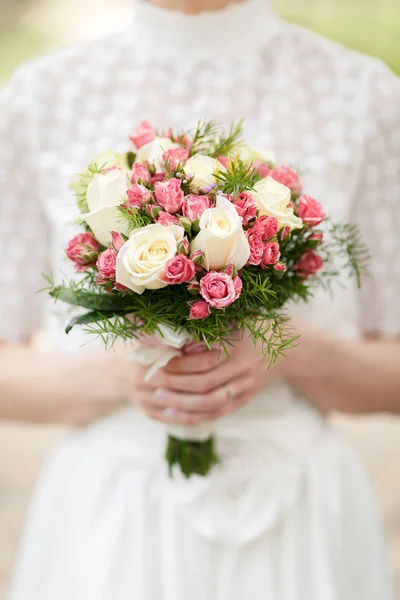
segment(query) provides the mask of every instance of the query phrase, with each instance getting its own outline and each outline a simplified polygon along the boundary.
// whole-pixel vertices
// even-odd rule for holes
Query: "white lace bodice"
[[[355,218],[372,250],[371,270],[373,275],[357,296],[351,284],[345,291],[337,287],[334,300],[320,292],[312,304],[300,309],[302,316],[344,335],[356,335],[361,329],[390,336],[400,333],[400,310],[397,303],[400,290],[400,81],[381,63],[342,48],[296,26],[282,22],[271,13],[266,0],[248,0],[215,13],[193,16],[164,11],[140,2],[134,25],[117,35],[82,46],[72,47],[20,67],[3,92],[0,106],[0,338],[19,338],[29,336],[38,328],[44,305],[46,322],[60,347],[76,347],[78,341],[63,334],[64,308],[47,304],[44,295],[35,294],[42,287],[41,272],[72,274],[63,253],[67,241],[73,234],[74,199],[68,185],[95,155],[110,149],[121,151],[128,149],[128,137],[136,123],[147,118],[160,127],[170,125],[186,127],[201,118],[227,122],[244,118],[246,139],[276,150],[279,159],[300,167],[308,192],[316,196],[335,218]]]

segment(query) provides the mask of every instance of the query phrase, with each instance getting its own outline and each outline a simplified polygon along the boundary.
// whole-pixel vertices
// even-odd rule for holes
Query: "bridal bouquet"
[[[132,150],[122,155],[107,153],[92,163],[75,185],[82,231],[69,242],[66,252],[81,277],[57,286],[49,277],[49,291],[52,297],[87,310],[72,319],[66,330],[79,325],[100,336],[109,344],[119,338],[139,340],[132,359],[148,367],[147,377],[151,377],[187,346],[198,342],[209,348],[216,345],[228,354],[233,333],[247,331],[273,362],[293,345],[282,308],[290,300],[308,300],[315,285],[329,281],[336,273],[332,258],[342,254],[346,264],[359,280],[366,255],[355,226],[330,224],[320,203],[304,192],[299,174],[289,166],[275,165],[271,155],[246,144],[241,140],[241,125],[233,126],[228,131],[211,123],[200,123],[195,131],[158,133],[149,123],[143,122],[131,138]],[[186,478],[193,474],[206,475],[217,460],[212,423],[201,426],[170,428],[165,456],[171,470],[178,464]],[[325,220],[324,232],[318,227]]]

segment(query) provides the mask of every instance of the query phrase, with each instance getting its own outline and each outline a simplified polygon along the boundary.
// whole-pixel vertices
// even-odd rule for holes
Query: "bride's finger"
[[[212,414],[221,412],[222,408],[244,394],[252,387],[253,381],[251,377],[240,377],[223,386],[208,393],[184,393],[166,388],[156,388],[153,393],[144,393],[142,397],[141,404],[155,410],[169,408],[179,412],[200,413]]]

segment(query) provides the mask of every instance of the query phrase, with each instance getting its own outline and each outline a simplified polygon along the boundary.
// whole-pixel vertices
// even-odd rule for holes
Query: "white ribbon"
[[[130,355],[129,360],[135,364],[139,364],[148,368],[144,381],[150,380],[160,369],[164,367],[175,357],[183,355],[181,351],[184,346],[193,341],[189,333],[185,330],[178,332],[165,325],[161,324],[156,332],[152,336],[159,343],[156,345],[150,345],[140,344],[134,352]],[[179,439],[191,441],[204,441],[212,437],[214,430],[213,424],[209,423],[200,423],[202,424],[191,426],[184,426],[176,425],[168,427],[168,434]]]

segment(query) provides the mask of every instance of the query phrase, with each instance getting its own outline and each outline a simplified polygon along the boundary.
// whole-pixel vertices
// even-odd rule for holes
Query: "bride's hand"
[[[217,419],[234,411],[246,404],[259,392],[270,385],[280,377],[280,363],[273,365],[268,371],[268,360],[258,356],[259,351],[246,335],[231,346],[229,359],[223,351],[209,350],[186,355],[173,359],[169,364],[147,383],[139,382],[136,388],[139,403],[148,416],[154,419],[168,423],[191,425]]]

